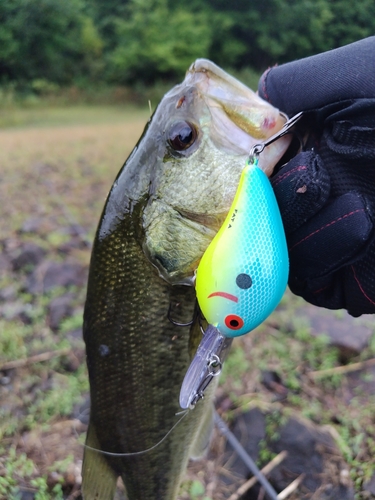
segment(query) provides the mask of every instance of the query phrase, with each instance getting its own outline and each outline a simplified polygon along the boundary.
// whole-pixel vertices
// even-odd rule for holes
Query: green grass
[[[0,129],[13,128],[35,127],[40,128],[63,126],[69,126],[99,124],[121,123],[128,122],[143,116],[147,119],[150,113],[147,101],[145,101],[143,108],[122,104],[115,106],[94,106],[81,104],[72,106],[48,107],[42,105],[25,108],[14,106],[6,107],[0,110]]]

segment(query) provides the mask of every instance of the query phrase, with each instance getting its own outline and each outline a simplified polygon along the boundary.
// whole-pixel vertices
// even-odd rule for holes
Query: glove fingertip
[[[300,153],[295,157],[273,177],[271,179],[272,184],[282,217],[286,234],[290,234],[303,224],[320,210],[327,202],[330,191],[330,177],[319,155],[312,151]]]

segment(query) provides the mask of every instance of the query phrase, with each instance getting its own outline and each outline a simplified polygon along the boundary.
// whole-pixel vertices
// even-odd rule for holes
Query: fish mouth
[[[286,121],[286,116],[245,85],[207,59],[198,59],[190,66],[185,79],[186,83],[196,88],[210,110],[212,123],[211,124],[210,137],[212,141],[218,148],[231,154],[244,155],[248,154],[252,147],[266,140],[278,132],[284,125]],[[270,177],[274,167],[289,146],[292,137],[286,135],[265,149],[260,159],[259,166]]]
[[[242,130],[247,134],[258,140],[265,140],[282,128],[285,122],[285,116],[267,102],[262,99],[252,90],[209,60],[205,59],[197,59],[190,67],[188,71],[188,75],[192,79],[196,80],[197,87],[201,93],[211,105],[220,107],[227,116],[233,122]]]
[[[236,303],[238,303],[238,297],[235,296],[226,292],[222,292],[219,291],[215,292],[214,292],[209,295],[208,298],[216,297],[217,296],[225,298],[232,301]]]

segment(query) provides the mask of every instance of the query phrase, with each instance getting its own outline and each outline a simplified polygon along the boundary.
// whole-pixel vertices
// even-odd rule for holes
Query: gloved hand
[[[263,74],[259,84],[259,95],[291,117],[300,111],[305,113],[295,130],[306,140],[305,151],[299,153],[278,170],[271,180],[280,206],[288,241],[290,264],[289,286],[291,290],[313,304],[332,309],[346,308],[352,316],[375,312],[375,64],[375,37],[371,37],[350,45],[318,55],[272,68]]]

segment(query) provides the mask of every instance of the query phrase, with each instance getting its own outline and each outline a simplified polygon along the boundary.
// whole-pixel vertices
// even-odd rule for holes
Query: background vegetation
[[[188,66],[196,57],[208,57],[223,67],[238,70],[250,67],[258,72],[271,65],[306,56],[343,45],[373,34],[375,30],[375,3],[371,0],[352,2],[348,0],[266,0],[262,2],[252,2],[248,0],[192,0],[187,3],[182,0],[60,0],[1,0],[0,5],[0,84],[3,89],[40,94],[56,92],[59,87],[73,86],[83,89],[100,85],[145,85],[180,80]]]

